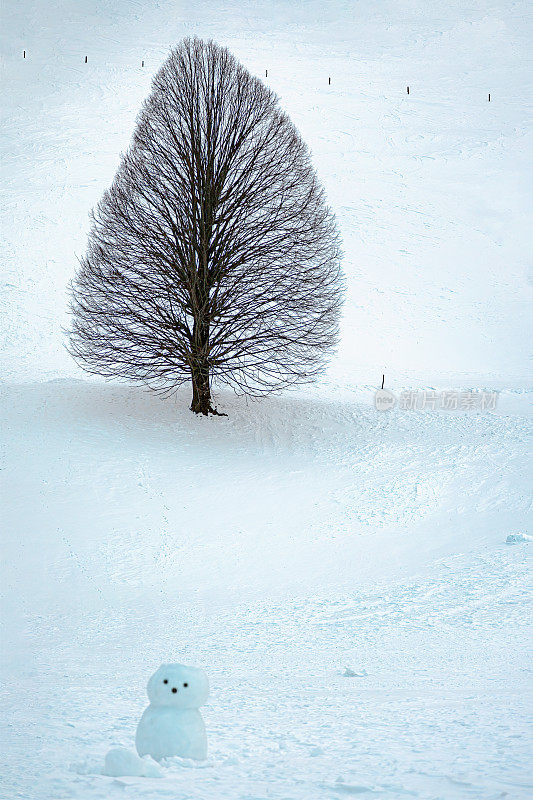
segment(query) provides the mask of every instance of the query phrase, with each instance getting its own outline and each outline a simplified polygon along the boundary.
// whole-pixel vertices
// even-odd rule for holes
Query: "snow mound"
[[[363,669],[358,672],[347,666],[346,666],[344,671],[342,674],[343,677],[365,677],[367,676],[367,672]]]
[[[149,755],[142,758],[132,751],[122,748],[113,748],[107,753],[102,774],[111,777],[121,777],[128,776],[154,778],[159,778],[164,775],[158,766]]]
[[[533,537],[519,532],[520,533],[509,534],[506,540],[506,544],[511,545],[533,541]]]

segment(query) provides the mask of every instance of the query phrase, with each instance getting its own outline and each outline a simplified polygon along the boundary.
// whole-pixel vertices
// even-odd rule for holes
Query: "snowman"
[[[147,755],[158,761],[166,757],[177,756],[199,760],[205,759],[207,755],[207,743],[205,726],[199,708],[208,699],[209,689],[207,677],[203,669],[176,664],[163,664],[148,681],[147,692],[150,704],[145,710],[138,725],[136,735],[136,748],[140,757]]]

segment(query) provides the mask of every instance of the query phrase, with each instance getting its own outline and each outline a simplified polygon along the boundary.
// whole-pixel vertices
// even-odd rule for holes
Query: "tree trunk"
[[[193,366],[191,373],[193,389],[193,394],[191,406],[191,410],[195,413],[202,414],[206,416],[213,411],[211,404],[209,373],[209,367],[205,364],[200,363]]]
[[[191,409],[194,413],[206,415],[213,412],[211,405],[210,384],[209,365],[208,361],[209,345],[209,324],[201,318],[195,321],[193,332],[193,340],[192,349],[191,374],[193,389],[193,396],[191,405]]]

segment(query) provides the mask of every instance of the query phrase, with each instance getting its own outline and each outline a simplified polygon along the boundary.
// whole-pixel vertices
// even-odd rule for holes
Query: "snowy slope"
[[[531,533],[531,395],[528,377],[531,306],[530,170],[532,93],[531,19],[526,2],[305,2],[65,0],[56,4],[9,1],[2,9],[3,163],[0,428],[2,708],[0,797],[29,800],[147,798],[329,800],[347,796],[457,800],[530,797],[530,640],[529,541],[506,545],[508,534]],[[275,90],[310,146],[343,234],[348,291],[340,351],[319,386],[254,403],[220,392],[217,399],[229,418],[197,419],[188,411],[188,389],[163,402],[142,390],[88,381],[63,350],[68,283],[85,244],[89,212],[112,177],[154,73],[173,42],[190,33],[217,38]],[[145,683],[160,662],[176,660],[202,665],[209,674],[213,694],[205,712],[210,750],[207,763],[170,762],[161,780],[101,776],[105,752],[114,745],[132,747],[137,722],[146,703]],[[375,411],[371,389],[384,371],[389,386],[503,389],[493,412]]]
[[[365,789],[385,798],[528,798],[528,715],[532,702],[526,642],[531,635],[531,605],[525,592],[530,544],[505,545],[507,534],[526,530],[531,503],[527,468],[530,425],[519,415],[377,412],[366,404],[329,402],[313,393],[268,400],[252,405],[223,396],[229,419],[191,419],[184,394],[164,403],[137,390],[53,382],[4,389],[2,429],[7,435],[3,575],[5,740],[4,797],[119,798],[128,786],[134,798],[332,798]],[[204,665],[210,676],[213,698],[205,710],[211,756],[198,769],[178,760],[166,766],[163,780],[113,779],[98,775],[109,746],[133,746],[136,725],[146,701],[144,683],[159,662],[176,659]],[[360,677],[342,677],[346,665]]]

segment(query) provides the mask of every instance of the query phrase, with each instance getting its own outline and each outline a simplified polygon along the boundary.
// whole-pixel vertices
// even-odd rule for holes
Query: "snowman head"
[[[183,709],[198,708],[206,702],[209,692],[208,680],[205,672],[201,669],[174,663],[176,664],[163,664],[150,679],[147,686],[147,693],[151,704],[155,706],[168,706]]]

